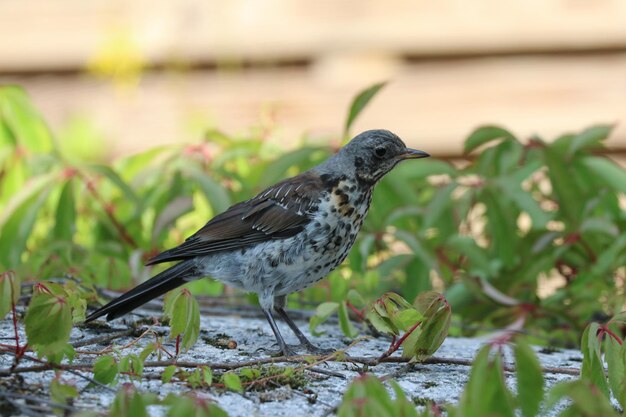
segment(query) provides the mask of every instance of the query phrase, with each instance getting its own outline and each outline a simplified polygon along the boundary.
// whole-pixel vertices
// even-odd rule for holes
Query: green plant
[[[385,357],[402,347],[405,356],[418,361],[434,353],[447,334],[449,323],[456,334],[474,335],[481,328],[523,328],[531,334],[531,341],[561,345],[578,343],[583,329],[583,379],[556,388],[547,398],[550,404],[566,396],[575,400],[569,415],[610,414],[609,393],[624,407],[624,354],[621,315],[604,325],[588,325],[594,318],[614,315],[623,309],[626,256],[626,171],[598,152],[612,128],[601,124],[577,133],[564,135],[551,142],[535,137],[523,141],[502,127],[488,126],[475,130],[465,142],[466,160],[457,164],[431,158],[410,166],[402,165],[378,184],[368,219],[347,261],[320,284],[290,299],[290,305],[321,305],[311,324],[312,333],[332,314],[337,313],[343,334],[353,338],[367,328],[354,323],[359,320],[394,338]],[[24,356],[62,372],[58,364],[70,362],[77,353],[67,344],[72,324],[83,321],[87,304],[101,301],[97,288],[127,289],[156,272],[142,264],[160,250],[181,242],[213,215],[278,180],[320,163],[334,148],[305,138],[298,149],[287,153],[254,134],[236,137],[211,129],[198,144],[157,148],[107,163],[95,163],[59,143],[20,87],[8,86],[0,89],[0,316],[10,315],[15,331],[15,344],[2,344],[0,349],[14,354],[16,367]],[[458,410],[451,406],[449,415],[468,415],[470,409],[511,415],[517,408],[524,417],[534,415],[544,391],[521,388],[514,394],[501,383],[502,363],[497,342],[478,355],[472,380]],[[203,279],[168,297],[166,315],[178,348],[191,349],[198,336],[198,306],[192,294],[221,295],[223,284]],[[94,381],[109,385],[141,379],[146,357],[163,352],[159,337],[139,354],[103,356],[93,365]],[[163,381],[181,380],[193,387],[216,386],[211,368],[183,371],[171,363],[162,374]],[[113,407],[121,415],[140,415],[154,399],[124,385]],[[371,390],[378,407],[409,409],[405,397],[385,397],[377,383],[363,381],[351,393],[350,401],[358,401]],[[520,381],[540,381],[531,351],[515,338],[516,359],[527,370],[517,374]],[[349,110],[344,136],[349,136],[352,122],[383,87],[381,83],[358,94]],[[221,374],[218,385],[240,392],[250,380],[234,371]],[[69,404],[75,393],[60,378],[51,394],[58,403]],[[19,338],[21,300],[30,297],[23,319],[28,341]],[[579,391],[594,388],[594,400],[578,400]],[[540,292],[540,281],[557,283],[550,292]],[[186,408],[194,401],[185,397],[172,406]],[[601,353],[609,364],[608,377],[603,376]],[[488,387],[489,401],[477,402],[482,394]],[[77,135],[89,135],[89,129],[79,129]],[[29,349],[38,353],[39,359],[28,356]],[[486,388],[480,377],[492,381]],[[33,283],[32,293],[23,283]]]
[[[397,384],[392,381],[391,385],[396,398],[392,399],[382,382],[376,377],[365,374],[355,379],[345,392],[342,403],[339,407],[337,413],[338,417],[360,417],[375,416],[386,417],[401,416],[410,417],[429,416],[427,412],[418,414],[413,403],[407,399],[403,391]]]
[[[501,327],[522,318],[528,328],[571,342],[590,319],[598,314],[612,315],[621,309],[622,290],[619,277],[626,273],[626,215],[618,200],[626,190],[626,172],[605,157],[593,155],[611,131],[610,126],[596,126],[577,134],[564,135],[550,144],[535,136],[525,144],[505,129],[490,126],[478,129],[466,140],[466,153],[489,146],[461,168],[432,158],[418,164],[401,166],[379,184],[367,222],[347,262],[320,285],[303,293],[298,301],[333,302],[342,307],[350,289],[357,288],[366,302],[391,289],[410,300],[438,284],[462,323]],[[77,276],[82,282],[112,288],[127,288],[152,273],[141,262],[158,251],[179,242],[209,218],[235,201],[245,199],[270,183],[320,162],[332,151],[328,146],[308,145],[276,157],[276,149],[259,138],[231,137],[219,131],[209,131],[200,144],[155,149],[114,161],[110,166],[67,159],[25,94],[17,86],[0,89],[0,209],[1,245],[0,266],[14,271],[23,280],[42,280],[64,276]],[[383,85],[377,85],[357,96],[348,116],[350,122]],[[219,294],[224,289],[220,283],[204,280],[189,285],[194,293]],[[539,296],[539,277],[560,278],[563,283],[552,294]],[[343,320],[348,335],[356,334]]]
[[[404,393],[394,381],[388,382],[395,395],[394,401],[382,381],[372,375],[364,375],[354,380],[348,388],[338,409],[338,415],[368,417],[389,415],[418,416],[440,416],[443,408],[450,417],[465,417],[484,416],[511,417],[515,416],[534,417],[544,415],[560,403],[562,412],[558,416],[579,417],[604,416],[615,417],[626,415],[623,405],[626,392],[624,382],[624,365],[625,357],[624,340],[612,330],[623,324],[624,314],[619,314],[605,324],[591,323],[584,332],[581,343],[584,357],[580,378],[556,384],[549,391],[545,389],[543,371],[534,351],[527,343],[524,335],[507,332],[495,338],[478,351],[473,361],[469,379],[458,404],[434,404],[430,401],[421,399],[417,405],[425,406],[419,415],[414,405],[407,400]],[[508,387],[505,378],[505,369],[514,372],[516,380],[515,389]],[[504,347],[512,348],[515,366],[505,365]],[[620,404],[622,411],[616,410],[611,403],[610,392]],[[603,350],[606,360],[606,370],[601,355]]]

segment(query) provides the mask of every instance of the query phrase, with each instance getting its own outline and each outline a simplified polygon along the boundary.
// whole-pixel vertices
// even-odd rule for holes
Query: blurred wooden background
[[[110,154],[129,153],[153,145],[198,139],[200,126],[214,126],[230,132],[242,132],[254,125],[265,129],[277,126],[273,139],[290,143],[304,135],[326,138],[340,134],[349,102],[356,92],[374,82],[388,79],[390,83],[359,118],[354,130],[378,127],[390,128],[411,143],[442,157],[459,155],[464,138],[479,124],[496,123],[508,127],[523,138],[536,133],[546,138],[597,123],[618,124],[609,144],[614,155],[626,156],[626,1],[622,0],[429,0],[318,0],[228,0],[0,0],[0,83],[18,83],[26,87],[53,127],[62,127],[75,117],[88,117],[106,137]],[[95,76],[103,71],[109,78]]]

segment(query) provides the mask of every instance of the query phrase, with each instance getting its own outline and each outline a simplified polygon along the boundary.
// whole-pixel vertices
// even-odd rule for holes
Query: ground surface
[[[320,416],[332,415],[333,410],[340,401],[347,386],[363,369],[362,364],[331,362],[317,365],[311,370],[304,373],[306,382],[304,387],[296,389],[285,386],[261,392],[251,391],[240,394],[213,388],[195,390],[203,396],[214,400],[232,416],[297,416],[301,415]],[[385,363],[369,367],[369,371],[379,376],[392,375],[410,398],[419,404],[428,399],[440,403],[457,402],[469,375],[469,366],[457,363],[471,359],[485,341],[465,338],[448,338],[436,354],[442,363],[430,363],[408,368],[404,363]],[[196,345],[189,352],[181,354],[179,362],[198,362],[210,364],[231,363],[267,358],[269,354],[264,349],[273,348],[274,340],[268,325],[260,318],[234,316],[208,316],[204,314],[202,318],[202,332]],[[105,410],[110,404],[115,393],[103,387],[87,387],[88,381],[64,371],[63,380],[85,389],[75,404],[78,409]],[[21,373],[22,381],[12,376],[4,378],[2,390],[30,390],[33,395],[48,400],[47,388],[54,375],[53,371]],[[161,384],[160,377],[163,368],[145,368],[143,381],[136,385],[142,390],[153,392],[163,396],[171,392],[180,393],[192,390],[181,382]],[[564,350],[537,350],[543,367],[580,368],[581,352]],[[100,328],[75,328],[72,333],[72,342],[81,344],[92,339],[128,329],[124,322],[119,320]],[[354,344],[346,350],[349,356],[376,358],[389,347],[389,340],[369,338]],[[326,335],[312,339],[322,348],[345,349],[351,342],[342,336],[335,323],[321,326]],[[0,320],[0,337],[4,342],[13,335],[11,319]],[[154,340],[154,336],[146,336],[131,347],[123,350],[123,354],[138,353],[148,343]],[[548,386],[572,376],[560,373],[546,373],[545,378]],[[106,348],[111,342],[76,347],[78,351],[94,352]],[[13,356],[0,354],[0,371],[11,367]],[[79,354],[74,364],[88,363],[94,360],[94,355]],[[116,346],[123,346],[136,340],[133,335],[115,339]],[[150,408],[151,415],[159,416],[164,414],[164,410],[156,405]],[[507,381],[512,387],[515,383],[513,373],[507,372]],[[296,320],[308,336],[307,322]],[[152,326],[155,331],[167,333],[167,327]],[[237,345],[233,350],[227,347],[229,341],[235,341]],[[20,367],[36,364],[28,361],[22,361]],[[284,335],[291,335],[288,328],[281,326]],[[295,343],[295,338],[287,336],[288,342]],[[173,351],[173,344],[168,341],[168,349]],[[303,364],[289,364],[297,367]],[[91,376],[87,371],[82,375]]]

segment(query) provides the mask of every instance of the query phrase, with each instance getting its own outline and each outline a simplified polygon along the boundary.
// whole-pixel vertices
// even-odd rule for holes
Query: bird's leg
[[[319,354],[326,354],[330,353],[334,351],[333,349],[326,349],[318,347],[308,340],[295,323],[289,317],[284,309],[286,299],[285,295],[280,297],[276,297],[274,305],[274,309],[278,314],[286,323],[290,328],[299,340],[302,346],[306,348],[310,353]]]
[[[267,320],[268,321],[277,341],[280,351],[284,356],[292,356],[297,355],[285,342],[280,332],[271,312],[271,309],[262,309],[265,315]]]

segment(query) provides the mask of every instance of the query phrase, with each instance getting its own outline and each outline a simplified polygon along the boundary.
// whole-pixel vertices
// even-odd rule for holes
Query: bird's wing
[[[300,232],[311,219],[322,191],[322,182],[319,177],[310,173],[306,173],[281,182],[263,191],[254,198],[234,205],[222,213],[216,216],[179,246],[161,253],[148,261],[148,265],[206,255],[214,252],[234,249],[269,240],[288,238]]]

